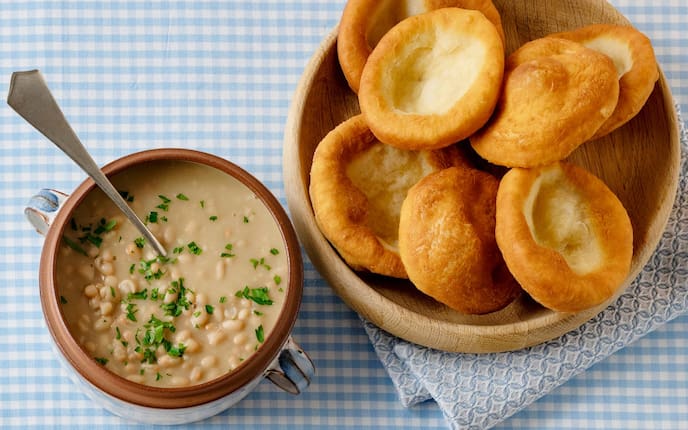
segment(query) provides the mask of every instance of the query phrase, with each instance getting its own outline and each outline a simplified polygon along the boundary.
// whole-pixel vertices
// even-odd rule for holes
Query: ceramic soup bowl
[[[290,338],[302,298],[303,268],[298,240],[287,214],[269,190],[253,176],[227,160],[205,153],[181,149],[159,149],[130,154],[103,167],[104,172],[165,247],[168,255],[159,256],[89,178],[68,196],[55,190],[43,190],[31,199],[24,213],[45,239],[40,262],[40,296],[45,319],[58,356],[75,383],[92,399],[113,413],[135,421],[159,424],[186,423],[210,417],[234,405],[266,378],[284,390],[296,395],[307,387],[315,371],[309,356]]]

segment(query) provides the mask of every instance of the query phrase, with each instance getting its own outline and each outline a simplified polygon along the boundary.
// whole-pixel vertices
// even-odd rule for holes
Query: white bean
[[[205,357],[201,360],[201,366],[207,369],[211,368],[217,364],[217,359],[214,355],[210,355]]]
[[[185,341],[191,337],[191,335],[190,331],[185,329],[180,331],[176,333],[175,337],[174,337],[176,342],[180,343],[184,343]]]
[[[235,368],[241,364],[241,362],[240,358],[235,355],[231,355],[228,359],[228,364],[231,370]]]
[[[198,382],[201,378],[203,374],[203,371],[201,367],[197,366],[191,370],[189,377],[192,382]]]
[[[129,256],[137,260],[141,258],[141,249],[134,243],[130,243],[126,245],[125,249],[125,253]]]
[[[104,281],[104,284],[109,287],[115,287],[118,285],[119,281],[117,277],[111,275],[106,277]]]
[[[246,343],[248,339],[246,333],[242,332],[237,334],[233,337],[233,343],[236,345],[242,345]]]
[[[238,312],[237,317],[240,320],[247,320],[250,315],[250,310],[245,308],[243,309],[242,309]]]
[[[225,265],[223,260],[219,260],[216,264],[215,271],[215,276],[217,280],[221,280],[224,278],[225,274]]]
[[[170,368],[178,365],[182,362],[180,358],[173,357],[167,354],[165,354],[158,358],[158,365],[162,368]]]
[[[121,362],[125,360],[127,355],[126,349],[124,347],[121,343],[117,342],[116,342],[113,347],[113,353],[112,351],[113,356],[116,360]]]
[[[211,345],[216,345],[220,343],[226,338],[226,334],[222,331],[218,330],[212,332],[208,334],[208,343]]]
[[[171,270],[170,268],[170,275],[173,280],[179,279],[181,276],[180,270],[175,267],[174,266]]]
[[[185,386],[189,385],[190,380],[186,377],[180,376],[173,376],[169,381],[171,386]]]
[[[89,298],[93,298],[97,296],[99,293],[99,291],[96,285],[90,284],[84,288],[84,292],[85,296]]]
[[[181,342],[185,345],[186,349],[185,352],[192,353],[194,353],[200,350],[201,346],[199,343],[192,338],[188,338],[185,342]]]
[[[111,250],[109,249],[105,249],[101,254],[102,261],[111,262],[114,260],[114,257]]]
[[[239,301],[239,305],[243,308],[249,308],[253,305],[252,304],[251,300],[244,298],[243,298]]]
[[[94,329],[97,331],[102,331],[106,330],[110,327],[112,323],[112,319],[110,317],[104,316],[102,317],[97,319],[94,323]]]
[[[185,232],[188,233],[196,233],[196,232],[198,229],[198,224],[196,221],[192,220],[188,222],[184,229]]]
[[[242,330],[245,326],[245,325],[244,321],[240,320],[226,320],[222,322],[222,327],[226,330],[232,332],[238,331]]]
[[[208,319],[208,314],[204,311],[198,310],[193,313],[191,319],[191,324],[195,327],[200,327],[206,323]]]
[[[197,295],[196,293],[196,306],[199,307],[203,307],[208,303],[208,299],[206,294],[202,293],[198,293]]]
[[[173,292],[169,290],[165,293],[163,301],[166,304],[173,303],[177,300],[178,296],[178,292]]]
[[[95,297],[90,299],[89,302],[89,306],[92,310],[99,309],[101,301],[99,296],[97,296]]]
[[[112,291],[110,287],[104,285],[102,286],[101,286],[99,290],[99,294],[102,301],[103,300],[108,301],[112,299]]]
[[[231,308],[227,309],[224,310],[223,314],[225,319],[232,320],[236,318],[237,316],[237,311],[236,307],[232,306]]]
[[[101,303],[100,307],[100,311],[102,315],[106,316],[110,315],[113,311],[113,306],[112,302],[107,301],[109,302],[105,302]]]
[[[125,279],[118,284],[118,288],[122,296],[126,296],[131,293],[135,293],[137,288],[137,287],[133,280],[129,279]]]
[[[175,238],[175,234],[174,230],[172,226],[167,226],[162,236],[163,242],[164,240],[167,244],[171,244],[174,242]]]

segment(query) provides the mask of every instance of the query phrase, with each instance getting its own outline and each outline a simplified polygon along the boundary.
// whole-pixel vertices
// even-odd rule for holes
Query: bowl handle
[[[265,374],[266,378],[283,390],[292,394],[299,394],[307,388],[315,373],[315,368],[313,362],[305,351],[294,341],[290,336],[284,347],[275,361]]]
[[[69,195],[53,189],[42,189],[30,199],[24,211],[25,216],[28,220],[41,235],[45,235],[63,203]]]

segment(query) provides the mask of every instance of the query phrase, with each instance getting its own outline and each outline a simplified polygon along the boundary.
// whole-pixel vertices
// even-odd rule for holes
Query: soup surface
[[[275,220],[261,200],[239,181],[214,168],[184,161],[160,161],[129,169],[111,178],[116,187],[167,250],[167,257],[158,256],[136,229],[98,188],[91,192],[77,208],[64,232],[57,259],[57,281],[64,316],[73,336],[94,359],[110,370],[132,381],[154,386],[186,386],[204,382],[231,371],[258,350],[276,323],[286,294],[288,265],[284,241]]]

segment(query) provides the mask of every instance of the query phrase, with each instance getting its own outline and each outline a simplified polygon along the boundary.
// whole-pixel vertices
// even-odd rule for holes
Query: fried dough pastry
[[[403,149],[422,150],[442,148],[466,138],[480,128],[489,118],[498,99],[504,68],[504,50],[502,41],[493,24],[481,12],[456,8],[444,8],[406,18],[386,33],[370,55],[363,70],[358,94],[361,111],[376,137],[383,142]]]
[[[612,297],[628,276],[633,252],[633,234],[631,222],[625,209],[614,193],[598,178],[582,168],[566,162],[559,162],[548,166],[530,169],[512,169],[502,178],[497,195],[496,212],[496,239],[507,265],[524,290],[545,307],[559,312],[577,312],[601,304]]]
[[[401,258],[411,281],[419,290],[459,312],[470,314],[484,314],[502,309],[520,295],[521,289],[506,267],[495,240],[495,209],[498,180],[489,174],[478,170],[463,167],[453,167],[429,175],[412,187],[402,205],[399,229],[399,247]]]
[[[361,115],[357,115],[340,124],[321,141],[315,151],[310,174],[310,196],[317,224],[324,235],[353,269],[401,278],[408,277],[398,254],[398,227],[401,204],[409,188],[429,173],[466,162],[456,147],[435,151],[411,151],[401,150],[382,143],[375,138]]]
[[[635,116],[642,108],[651,94],[659,77],[659,71],[653,48],[649,39],[634,27],[608,24],[595,24],[567,32],[556,33],[549,36],[571,40],[609,56],[614,63],[619,81],[619,100],[613,113],[595,134],[592,138],[598,138],[606,135],[623,125]]]
[[[358,92],[362,72],[369,55],[385,33],[395,25],[406,18],[433,10],[448,7],[455,7],[480,11],[492,22],[503,41],[504,37],[500,15],[491,0],[405,0],[399,1],[381,0],[349,0],[344,8],[340,22],[337,43],[337,51],[339,62],[350,87],[354,92]]]
[[[470,142],[477,153],[492,163],[510,167],[532,167],[544,165],[564,159],[579,146],[591,138],[614,111],[618,101],[619,85],[616,69],[609,57],[575,42],[559,38],[547,37],[528,42],[509,56],[506,63],[503,90],[493,116],[486,126],[470,138]]]

